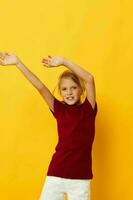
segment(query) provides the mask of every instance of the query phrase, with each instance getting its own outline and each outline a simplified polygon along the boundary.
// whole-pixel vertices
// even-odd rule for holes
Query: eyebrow
[[[61,88],[66,88],[68,86],[61,86]],[[72,85],[74,86],[70,86],[73,87],[77,87],[77,85]]]

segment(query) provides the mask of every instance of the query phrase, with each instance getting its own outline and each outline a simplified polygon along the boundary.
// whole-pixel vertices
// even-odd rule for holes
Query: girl
[[[59,140],[49,165],[45,182],[40,198],[40,200],[64,200],[66,193],[69,200],[90,200],[90,182],[93,177],[92,168],[92,157],[91,155],[95,132],[95,119],[97,112],[97,107],[95,89],[95,84],[93,75],[86,71],[78,65],[73,63],[67,59],[63,57],[55,56],[53,57],[49,56],[42,60],[42,64],[47,67],[55,67],[63,65],[69,69],[61,74],[59,78],[58,87],[62,100],[61,102],[56,98],[53,95],[45,85],[26,67],[16,55],[8,53],[0,53],[0,65],[15,65],[33,85],[37,89],[44,99],[48,105],[50,110],[57,121],[58,132]],[[85,91],[86,95],[84,102],[81,102],[81,98]]]

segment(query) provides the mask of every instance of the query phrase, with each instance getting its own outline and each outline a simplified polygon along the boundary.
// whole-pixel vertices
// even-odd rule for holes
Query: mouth
[[[75,98],[73,97],[66,97],[67,100],[73,100]]]

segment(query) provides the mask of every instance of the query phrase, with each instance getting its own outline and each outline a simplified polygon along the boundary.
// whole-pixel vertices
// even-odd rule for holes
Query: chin
[[[77,104],[80,100],[77,100],[73,101],[65,101],[66,104],[71,105]]]
[[[76,103],[74,102],[65,102],[69,105],[74,105]]]

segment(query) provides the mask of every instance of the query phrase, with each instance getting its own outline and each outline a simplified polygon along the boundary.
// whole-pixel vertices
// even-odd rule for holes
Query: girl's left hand
[[[64,57],[54,56],[53,57],[49,56],[48,57],[43,59],[42,62],[43,65],[49,67],[55,67],[59,66],[64,65]]]

